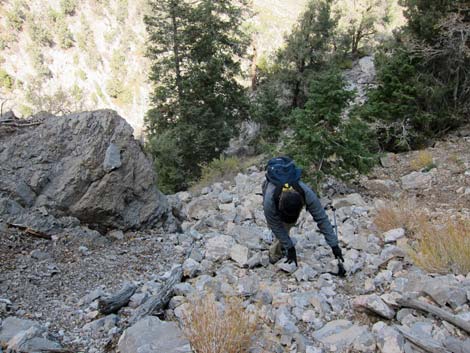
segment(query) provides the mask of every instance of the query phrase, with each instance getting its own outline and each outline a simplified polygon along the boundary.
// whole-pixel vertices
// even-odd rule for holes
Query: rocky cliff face
[[[27,121],[11,119],[0,124],[0,215],[7,220],[20,222],[47,231],[59,228],[64,217],[74,217],[82,223],[101,230],[112,228],[127,229],[153,225],[161,219],[167,207],[166,198],[156,189],[156,176],[152,164],[146,157],[140,145],[133,137],[133,130],[127,122],[112,110],[102,110],[58,117],[50,115],[38,115]],[[35,213],[36,217],[28,217]]]

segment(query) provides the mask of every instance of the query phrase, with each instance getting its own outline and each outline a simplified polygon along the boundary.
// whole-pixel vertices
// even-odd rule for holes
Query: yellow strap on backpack
[[[292,186],[291,186],[287,183],[285,183],[282,189],[283,192],[291,191],[293,190]]]

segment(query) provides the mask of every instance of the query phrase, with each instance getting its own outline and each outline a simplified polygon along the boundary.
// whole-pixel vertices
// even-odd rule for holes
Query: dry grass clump
[[[458,219],[456,220],[447,220],[443,226],[436,226],[429,223],[421,228],[418,233],[419,240],[415,249],[411,251],[410,255],[415,264],[430,272],[462,274],[465,275],[470,272],[470,219]]]
[[[383,207],[379,208],[373,222],[379,231],[385,232],[392,229],[403,228],[407,231],[408,235],[414,235],[420,227],[428,221],[425,213],[421,210],[411,201],[403,201],[389,207]]]
[[[226,298],[223,308],[217,303],[214,296],[210,294],[193,301],[186,316],[183,320],[183,329],[195,353],[243,353],[248,352],[258,334],[257,330],[259,321],[258,317],[249,314],[243,306],[241,299],[233,297]]]
[[[435,166],[431,152],[424,150],[420,151],[419,150],[417,157],[413,159],[410,163],[411,168],[416,171],[424,169],[430,170],[431,168]]]

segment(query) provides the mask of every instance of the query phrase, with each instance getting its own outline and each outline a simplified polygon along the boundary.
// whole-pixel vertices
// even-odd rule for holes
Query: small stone
[[[200,274],[201,272],[201,265],[196,261],[191,258],[189,258],[184,261],[183,266],[183,274],[184,276],[189,278],[193,278]]]
[[[233,200],[233,195],[230,194],[226,192],[221,192],[218,196],[218,200],[223,204],[227,204],[232,202]]]
[[[89,255],[89,253],[90,253],[88,248],[85,246],[79,246],[79,248],[78,249],[81,254],[85,256]]]
[[[432,175],[428,173],[417,172],[413,172],[409,174],[402,177],[401,178],[402,187],[406,190],[419,189],[425,189],[430,187],[432,182]]]
[[[49,253],[42,251],[38,249],[34,249],[30,254],[31,258],[35,259],[40,261],[50,259],[51,257],[51,255]]]
[[[395,315],[395,311],[388,306],[380,297],[375,294],[367,295],[359,296],[354,299],[353,304],[356,310],[368,310],[373,312],[378,315],[388,319],[392,319]]]
[[[283,260],[277,262],[276,265],[276,267],[280,270],[288,273],[292,273],[297,270],[297,265],[296,267],[295,263],[286,263],[284,259],[281,259]]]
[[[235,244],[231,249],[230,254],[230,258],[236,262],[240,267],[244,267],[248,263],[249,255],[249,251],[248,247],[239,244]]]
[[[245,277],[241,278],[238,282],[238,291],[242,296],[249,297],[255,295],[259,289],[259,279],[258,277],[253,275],[254,276]]]
[[[393,229],[388,231],[383,234],[385,243],[392,243],[405,236],[405,229],[401,228],[396,228],[398,229]]]
[[[228,259],[230,252],[232,248],[235,243],[234,239],[230,236],[224,235],[216,235],[208,240],[206,244],[206,259],[216,262],[221,261]]]
[[[113,230],[107,233],[107,235],[111,238],[117,240],[123,240],[125,238],[124,233],[122,230]]]
[[[296,278],[298,282],[305,281],[310,281],[314,279],[318,273],[314,270],[310,266],[306,264],[302,264],[294,273],[294,275]]]
[[[275,329],[279,332],[283,334],[293,334],[299,331],[296,325],[296,321],[295,317],[291,314],[286,306],[284,306],[279,308],[276,312],[275,325]]]
[[[174,293],[175,295],[184,296],[189,296],[192,292],[193,294],[194,290],[190,283],[184,282],[181,283],[179,283],[174,286]]]

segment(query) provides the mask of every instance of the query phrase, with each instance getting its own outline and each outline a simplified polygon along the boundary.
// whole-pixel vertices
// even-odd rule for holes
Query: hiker
[[[333,254],[338,261],[344,262],[341,249],[338,245],[338,240],[336,235],[326,213],[314,191],[304,183],[300,181],[301,173],[301,169],[296,167],[293,160],[288,157],[277,157],[271,159],[268,163],[266,171],[266,179],[263,184],[263,201],[264,213],[269,227],[274,234],[276,238],[269,250],[269,257],[271,264],[275,263],[285,256],[287,257],[286,263],[295,263],[298,267],[297,260],[296,249],[289,235],[290,229],[295,225],[304,205],[310,213],[317,224],[327,243],[332,249]],[[340,270],[344,270],[340,265]]]

